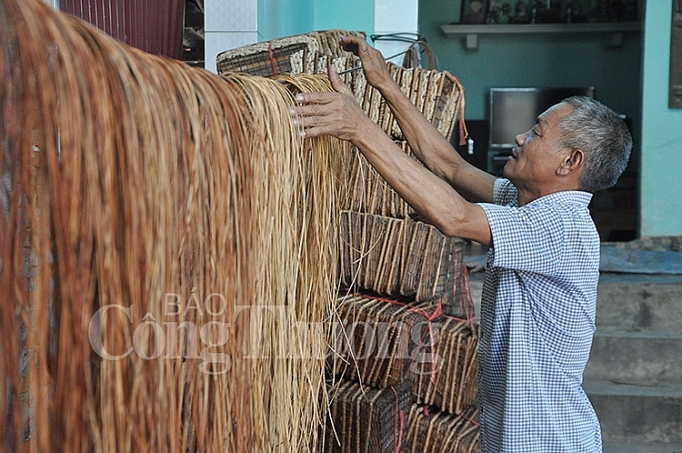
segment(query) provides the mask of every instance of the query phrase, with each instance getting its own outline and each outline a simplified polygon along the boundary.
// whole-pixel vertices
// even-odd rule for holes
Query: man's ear
[[[585,157],[584,153],[581,149],[577,148],[572,148],[561,163],[557,170],[557,174],[561,176],[565,176],[575,172],[581,169],[584,163]]]

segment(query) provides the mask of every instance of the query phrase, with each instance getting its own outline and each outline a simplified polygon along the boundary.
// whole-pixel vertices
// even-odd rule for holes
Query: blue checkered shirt
[[[481,303],[481,335],[479,349],[479,393],[482,453],[596,453],[602,451],[600,426],[595,413],[581,386],[583,372],[588,359],[595,327],[596,298],[599,273],[599,237],[588,210],[591,194],[579,191],[566,191],[549,194],[519,208],[516,188],[505,178],[495,182],[494,204],[481,203],[490,224],[493,241],[489,256]]]

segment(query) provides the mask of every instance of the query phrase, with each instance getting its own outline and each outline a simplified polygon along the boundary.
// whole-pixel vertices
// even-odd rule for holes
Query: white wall
[[[418,33],[418,0],[375,0],[375,34],[380,35],[394,33]],[[383,52],[382,53],[386,58],[404,51],[409,47],[410,43],[398,42],[392,42],[380,40],[373,45]],[[401,64],[403,56],[390,60],[397,64]]]
[[[216,65],[216,56],[223,51],[258,42],[257,25],[257,0],[205,0],[204,6],[205,42],[205,68],[210,71],[217,72]]]

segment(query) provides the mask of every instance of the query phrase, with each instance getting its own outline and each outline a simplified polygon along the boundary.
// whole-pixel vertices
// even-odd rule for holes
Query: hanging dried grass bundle
[[[333,301],[338,246],[334,230],[340,161],[338,140],[302,141],[288,119],[293,97],[286,83],[232,74],[223,78],[124,46],[81,21],[56,13],[38,0],[4,0],[0,2],[0,139],[2,143],[0,199],[0,331],[4,348],[0,361],[0,450],[9,451],[123,452],[128,451],[312,451],[324,397],[323,369],[326,338],[320,327]],[[322,78],[296,85],[300,90],[325,88]]]

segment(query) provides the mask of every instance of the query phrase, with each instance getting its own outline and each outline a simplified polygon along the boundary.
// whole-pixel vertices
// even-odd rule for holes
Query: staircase
[[[594,406],[601,424],[605,453],[682,453],[682,276],[654,276],[619,274],[603,274],[598,288],[597,327],[590,358],[585,371],[583,386]]]
[[[594,406],[601,424],[605,453],[682,453],[682,276],[664,276],[621,274],[602,274],[598,288],[597,327],[590,359],[585,370],[583,386]],[[470,289],[478,315],[482,286],[483,272],[470,275]]]

